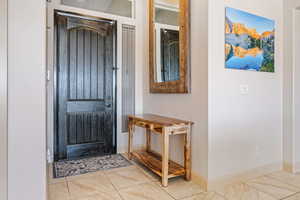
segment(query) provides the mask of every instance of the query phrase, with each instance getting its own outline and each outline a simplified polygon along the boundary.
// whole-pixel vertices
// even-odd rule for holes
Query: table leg
[[[150,129],[146,129],[146,143],[147,141],[146,147],[146,151],[149,152],[151,151],[151,129],[150,131],[151,127],[150,126]]]
[[[191,127],[190,125],[187,129],[187,133],[188,134],[184,135],[184,145],[185,143],[184,150],[184,159],[185,175],[185,179],[188,181],[192,180],[191,179]]]
[[[133,138],[133,128],[134,124],[133,124],[132,120],[129,120],[128,125],[128,159],[131,160],[132,158],[132,154]]]
[[[163,128],[162,138],[163,136],[162,143],[162,185],[165,187],[169,186],[168,185],[168,179],[169,159],[169,132],[168,128]]]

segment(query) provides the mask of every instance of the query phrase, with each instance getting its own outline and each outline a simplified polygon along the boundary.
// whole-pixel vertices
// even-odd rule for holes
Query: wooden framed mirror
[[[190,0],[149,0],[149,39],[150,79],[150,93],[190,93]]]

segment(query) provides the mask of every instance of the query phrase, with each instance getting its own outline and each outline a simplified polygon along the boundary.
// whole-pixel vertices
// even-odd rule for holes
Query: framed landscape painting
[[[275,50],[275,21],[270,19],[251,14],[243,11],[232,8],[226,7],[225,28],[225,62],[226,68],[232,69],[249,70],[253,71],[270,72],[274,72],[275,70],[274,58]]]

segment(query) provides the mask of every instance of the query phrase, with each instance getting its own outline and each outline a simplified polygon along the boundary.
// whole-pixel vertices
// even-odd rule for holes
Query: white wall
[[[45,23],[45,5],[46,1],[36,0],[28,0],[24,1],[14,0],[8,0],[8,64],[8,120],[8,200],[46,200],[46,129],[45,124],[46,120],[45,103],[45,32],[46,28]]]
[[[0,0],[0,30],[1,28],[0,35],[0,91],[0,200],[7,200],[7,0]]]
[[[271,7],[269,0],[223,0],[209,0],[208,6],[206,1],[191,0],[191,34],[192,45],[191,49],[192,65],[192,93],[184,95],[164,94],[149,94],[149,84],[145,84],[144,103],[144,113],[154,113],[191,120],[195,122],[195,126],[193,130],[193,171],[210,181],[214,181],[225,177],[240,174],[257,168],[274,165],[279,169],[282,161],[282,80],[283,58],[283,0],[274,0]],[[240,9],[276,20],[276,73],[271,73],[230,70],[224,68],[224,32],[225,10],[226,6]],[[249,95],[240,95],[240,84],[247,84],[249,88]],[[179,161],[183,159],[178,155],[178,150],[173,149],[172,157]],[[148,68],[145,72],[145,82],[148,83]],[[179,139],[173,142],[178,143]]]
[[[221,177],[242,173],[257,168],[274,164],[280,166],[282,159],[282,80],[283,58],[283,0],[226,0],[222,1],[218,0],[210,0],[209,3],[209,109],[209,180],[215,180]],[[224,25],[225,7],[228,6],[272,19],[276,20],[276,42],[275,73],[254,72],[237,70],[224,69]],[[240,84],[245,84],[249,86],[249,95],[240,95]]]
[[[192,90],[191,94],[149,94],[149,73],[148,60],[145,64],[145,68],[144,81],[145,85],[144,90],[144,112],[149,113],[160,114],[166,116],[175,117],[188,120],[195,122],[193,129],[192,144],[192,169],[197,175],[202,176],[205,180],[207,177],[207,164],[208,146],[207,142],[208,108],[208,90],[207,53],[208,46],[207,39],[208,35],[207,28],[208,19],[207,16],[208,8],[207,1],[192,0],[191,3],[191,51]],[[182,152],[183,148],[178,148],[183,146],[182,140],[171,138],[171,159],[182,162],[183,153]],[[145,21],[145,30],[148,31],[148,23]],[[159,149],[158,142],[155,142],[156,151]],[[148,58],[148,47],[145,52],[145,54]],[[145,20],[147,19],[146,15],[147,11],[145,9]],[[147,48],[149,39],[146,39]],[[149,35],[147,31],[145,35]]]

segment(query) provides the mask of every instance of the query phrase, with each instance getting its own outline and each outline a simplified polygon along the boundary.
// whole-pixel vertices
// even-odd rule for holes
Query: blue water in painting
[[[259,71],[262,65],[264,58],[262,53],[260,54],[255,55],[257,56],[248,55],[242,58],[240,57],[234,56],[229,59],[226,63],[226,68],[236,69],[249,70],[254,70]]]

